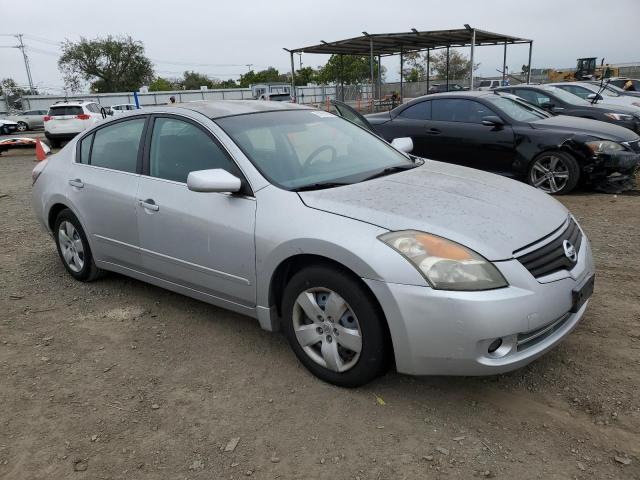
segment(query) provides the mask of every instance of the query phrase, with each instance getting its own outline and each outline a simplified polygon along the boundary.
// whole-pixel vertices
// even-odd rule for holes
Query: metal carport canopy
[[[370,34],[364,31],[362,36],[331,42],[322,41],[316,45],[292,49],[286,49],[290,54],[292,91],[295,92],[295,71],[293,57],[295,53],[333,54],[344,55],[370,55],[371,85],[374,85],[374,57],[378,56],[378,64],[383,56],[400,55],[400,97],[403,98],[403,58],[405,54],[426,50],[447,49],[447,89],[449,82],[449,48],[464,47],[471,47],[470,61],[472,66],[470,74],[470,89],[474,88],[473,78],[474,50],[475,46],[493,46],[500,45],[504,46],[503,81],[505,77],[507,44],[529,44],[529,54],[527,83],[530,83],[531,60],[533,40],[496,33],[474,28],[465,23],[465,28],[458,29],[427,31],[419,31],[413,28],[410,32]],[[427,89],[429,84],[429,75],[427,75]],[[380,92],[381,78],[378,82]]]
[[[475,46],[532,43],[532,40],[475,29],[461,29],[430,31],[421,31],[413,30],[409,32],[395,33],[371,34],[333,42],[323,42],[317,45],[293,49],[289,52],[296,53],[365,55],[370,55],[372,42],[374,55],[395,55],[429,49],[438,49],[450,47],[466,47],[472,45],[472,32],[475,32]]]

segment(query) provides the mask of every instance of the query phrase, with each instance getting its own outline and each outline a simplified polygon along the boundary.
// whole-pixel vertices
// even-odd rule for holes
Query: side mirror
[[[482,118],[482,125],[495,127],[499,127],[504,125],[504,123],[502,119],[501,119],[497,116],[486,116]]]
[[[409,137],[402,137],[398,138],[395,138],[391,143],[392,146],[398,150],[405,153],[410,153],[414,147],[412,139]]]
[[[208,170],[193,171],[188,174],[187,182],[187,186],[189,190],[197,192],[212,192],[233,193],[238,192],[241,188],[241,179],[222,169],[210,169]]]

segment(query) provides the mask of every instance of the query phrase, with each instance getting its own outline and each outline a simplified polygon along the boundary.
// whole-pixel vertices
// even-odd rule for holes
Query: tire
[[[568,153],[560,151],[548,151],[540,154],[532,161],[529,167],[527,175],[527,182],[531,185],[553,195],[562,195],[570,193],[576,186],[580,179],[580,168],[578,163],[574,157]]]
[[[72,277],[79,281],[86,282],[90,282],[98,278],[102,272],[95,264],[88,241],[80,223],[74,214],[68,209],[64,209],[57,216],[53,232],[59,256],[65,268]]]
[[[17,131],[20,132],[24,132],[28,130],[29,130],[29,126],[25,122],[19,121],[21,122],[16,122],[18,123],[18,127]]]
[[[358,279],[336,268],[322,265],[316,265],[302,269],[291,278],[286,287],[283,298],[283,330],[292,349],[303,365],[317,377],[329,383],[343,387],[355,387],[364,385],[380,375],[388,364],[388,337],[384,318],[371,295]],[[317,314],[315,319],[311,319],[308,313]]]

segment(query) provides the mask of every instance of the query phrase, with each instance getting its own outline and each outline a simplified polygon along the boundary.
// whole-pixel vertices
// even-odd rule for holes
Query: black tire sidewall
[[[562,195],[567,194],[574,190],[580,181],[581,173],[579,164],[571,154],[561,151],[548,151],[540,154],[531,161],[527,174],[527,181],[532,187],[531,171],[536,162],[545,156],[554,155],[560,157],[567,167],[569,172],[569,178],[566,185],[562,189],[557,192],[549,194],[556,195]]]
[[[93,259],[90,247],[83,229],[78,219],[68,208],[60,212],[56,219],[53,232],[56,245],[59,256],[67,272],[77,280],[82,281],[89,281],[94,275],[96,268]],[[59,241],[58,233],[60,224],[64,221],[71,222],[79,235],[83,244],[84,254],[84,263],[83,267],[78,273],[70,269],[63,257]]]
[[[360,280],[338,269],[327,266],[310,266],[296,273],[287,284],[283,298],[282,321],[283,330],[292,349],[303,365],[312,373],[326,382],[343,387],[356,387],[367,383],[380,375],[387,364],[388,352],[387,332],[384,326],[384,319],[377,304]],[[301,292],[313,287],[324,287],[337,293],[345,299],[358,319],[362,337],[362,348],[358,362],[349,370],[341,373],[332,371],[314,362],[304,351],[298,342],[293,328],[292,313],[296,299]]]

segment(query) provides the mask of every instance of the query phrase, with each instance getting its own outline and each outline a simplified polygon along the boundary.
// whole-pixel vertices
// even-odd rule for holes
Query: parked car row
[[[256,318],[264,330],[283,330],[295,355],[310,372],[327,382],[351,388],[374,379],[393,363],[399,372],[416,375],[477,375],[502,373],[526,365],[560,343],[580,322],[594,288],[594,265],[588,238],[566,208],[550,196],[525,184],[477,170],[407,155],[412,140],[387,142],[361,126],[369,123],[343,104],[333,104],[351,122],[327,112],[285,102],[215,101],[152,108],[90,126],[56,154],[39,163],[33,171],[33,208],[43,227],[53,235],[62,264],[74,279],[91,282],[104,270],[114,271]],[[463,164],[475,166],[472,157],[495,163],[495,170],[507,169],[511,162],[523,173],[530,158],[538,165],[540,185],[574,182],[571,169],[577,165],[560,151],[540,162],[537,142],[552,142],[574,127],[571,117],[554,117],[512,95],[476,92],[438,94],[418,99],[387,114],[368,117],[374,128],[391,136],[412,134],[419,153],[431,140],[456,139]],[[609,146],[638,136],[620,127],[579,119],[585,126],[575,150],[592,150],[594,156],[609,155]],[[611,129],[607,138],[599,138],[598,124]],[[452,140],[444,140],[438,149],[448,149]],[[566,169],[551,167],[559,158]]]

